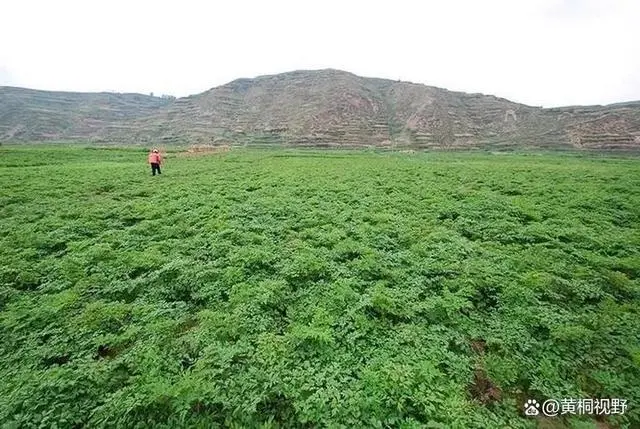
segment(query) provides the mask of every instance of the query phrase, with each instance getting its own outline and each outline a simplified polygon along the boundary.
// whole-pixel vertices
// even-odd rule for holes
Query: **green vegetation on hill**
[[[611,427],[640,427],[640,162],[636,159],[590,158],[567,155],[435,153],[409,155],[368,153],[265,151],[194,157],[169,154],[162,176],[150,177],[144,151],[14,146],[0,148],[0,422],[7,428],[54,427],[335,427],[536,428],[538,420],[522,415],[526,398],[627,398],[627,413],[605,419]],[[557,419],[557,427],[595,427],[592,420]]]

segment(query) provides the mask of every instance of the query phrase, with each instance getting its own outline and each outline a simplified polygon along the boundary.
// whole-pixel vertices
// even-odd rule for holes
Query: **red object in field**
[[[157,152],[151,152],[148,157],[148,160],[149,164],[156,163],[161,165],[162,159],[159,153]]]

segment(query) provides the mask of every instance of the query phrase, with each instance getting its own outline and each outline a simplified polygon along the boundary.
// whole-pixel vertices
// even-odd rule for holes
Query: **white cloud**
[[[179,2],[137,1],[3,0],[3,24],[0,28],[0,66],[11,71],[15,84],[46,89],[91,91],[108,90],[166,93],[182,96],[202,91],[237,78],[294,70],[333,67],[363,75],[407,80],[464,91],[489,93],[534,105],[594,104],[640,99],[639,21],[640,3],[634,0],[532,0],[369,1],[326,0],[313,2],[244,0],[217,2],[183,0]]]

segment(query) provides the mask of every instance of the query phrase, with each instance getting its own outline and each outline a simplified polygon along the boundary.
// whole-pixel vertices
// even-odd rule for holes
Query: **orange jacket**
[[[161,164],[162,160],[162,159],[159,153],[155,153],[153,152],[149,154],[148,159],[149,164],[156,163]]]

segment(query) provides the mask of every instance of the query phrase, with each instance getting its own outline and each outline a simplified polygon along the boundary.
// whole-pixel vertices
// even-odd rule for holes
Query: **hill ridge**
[[[418,83],[366,77],[336,69],[328,68],[316,70],[294,70],[289,72],[237,79],[198,94],[171,100],[134,93],[87,93],[35,90],[0,86],[0,141],[20,141],[61,139],[148,144],[161,143],[235,144],[331,147],[358,147],[369,146],[420,149],[513,148],[640,150],[640,101],[623,102],[602,106],[533,107],[489,94],[454,91]]]

